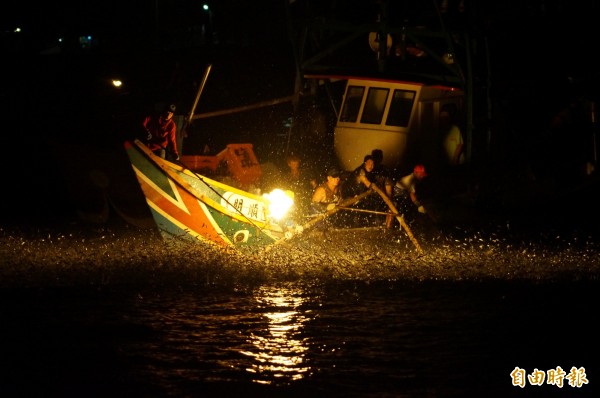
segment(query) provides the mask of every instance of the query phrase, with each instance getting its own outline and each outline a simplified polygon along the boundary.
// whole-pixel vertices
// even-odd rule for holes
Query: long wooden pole
[[[351,207],[341,207],[340,210],[345,210],[370,214],[381,215],[395,215],[390,211],[386,212],[382,211],[376,211],[364,209],[355,208]]]
[[[194,102],[189,114],[187,122],[187,125],[190,125],[194,117],[195,110],[197,106],[200,97],[205,85],[212,66],[213,65],[209,64],[206,69],[198,91]]]
[[[332,215],[346,207],[351,206],[372,193],[373,191],[369,190],[350,198],[343,200],[337,205],[332,209],[325,212],[314,217],[309,221],[303,225],[303,229],[305,230],[313,226],[324,219]]]
[[[295,96],[287,96],[271,100],[268,100],[249,105],[240,106],[238,107],[215,111],[202,113],[193,116],[190,120],[194,120],[214,117],[218,116],[229,115],[235,113],[256,109],[269,106],[277,105],[282,103],[291,102]]]
[[[315,226],[319,222],[341,210],[346,207],[350,206],[356,203],[374,192],[371,189],[360,194],[350,198],[343,200],[337,205],[332,209],[325,212],[317,215],[310,220],[302,226],[302,231],[301,233]],[[266,247],[267,252],[272,247],[279,244],[283,244],[287,242],[292,239],[300,233],[295,233],[289,237],[283,238],[277,241],[272,245]]]
[[[393,203],[385,193],[375,184],[371,184],[371,189],[375,191],[379,194],[395,216],[413,244],[414,244],[418,252],[421,254],[424,253],[422,249],[409,227],[406,223],[403,216],[399,214],[398,210]]]

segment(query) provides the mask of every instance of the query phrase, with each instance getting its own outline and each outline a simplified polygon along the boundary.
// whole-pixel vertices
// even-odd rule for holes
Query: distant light
[[[111,82],[114,87],[119,88],[122,86],[122,81],[118,79],[113,79]]]
[[[442,58],[443,62],[447,64],[447,65],[451,65],[454,64],[454,56],[452,53],[448,52],[449,53],[444,54]]]
[[[207,11],[209,10],[209,6],[207,4],[203,4],[202,9],[203,7],[203,10]]]
[[[16,27],[14,30],[14,33],[19,33],[21,32],[21,28],[20,27]]]

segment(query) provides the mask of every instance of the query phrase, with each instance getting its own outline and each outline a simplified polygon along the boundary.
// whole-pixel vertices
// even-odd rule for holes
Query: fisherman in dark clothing
[[[372,184],[376,184],[379,188],[385,188],[385,193],[390,199],[392,196],[392,191],[393,183],[391,179],[383,174],[379,173],[375,170],[375,162],[372,155],[366,155],[361,166],[354,170],[350,177],[346,182],[344,186],[344,197],[351,197],[362,193],[372,188]],[[385,204],[380,197],[374,196],[363,202],[363,206],[373,210],[388,211],[389,209]],[[387,228],[391,228],[393,221],[393,215],[387,215],[385,224]]]

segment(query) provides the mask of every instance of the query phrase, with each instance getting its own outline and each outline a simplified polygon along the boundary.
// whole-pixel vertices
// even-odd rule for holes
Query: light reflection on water
[[[257,310],[262,310],[267,321],[266,330],[252,332],[248,339],[254,350],[240,352],[252,360],[252,366],[246,369],[250,373],[256,374],[254,381],[258,383],[271,384],[274,379],[281,379],[300,380],[311,369],[305,365],[304,355],[308,349],[307,342],[303,340],[302,335],[303,326],[309,319],[301,312],[300,308],[303,303],[302,292],[299,288],[275,287],[261,287],[254,295],[257,305]],[[263,374],[268,378],[260,379]]]
[[[128,316],[131,320],[142,323],[151,329],[154,342],[149,341],[137,343],[128,349],[131,361],[155,364],[142,369],[142,378],[155,380],[167,390],[176,390],[183,377],[219,383],[243,380],[262,385],[288,385],[305,377],[310,371],[305,358],[310,343],[304,334],[305,323],[310,322],[312,310],[304,308],[305,301],[302,287],[284,286],[263,286],[250,291],[238,291],[225,294],[217,293],[206,295],[186,293],[179,293],[174,296],[167,295],[140,297],[134,302],[134,314]]]
[[[4,396],[24,395],[73,396],[158,396],[348,396],[457,397],[471,396],[506,397],[518,392],[510,384],[509,373],[517,366],[528,369],[586,367],[590,381],[597,383],[597,337],[600,331],[593,318],[600,293],[597,284],[586,284],[474,283],[368,284],[354,283],[306,286],[293,283],[223,290],[215,288],[153,290],[144,292],[77,290],[1,292],[0,308],[4,323],[0,337],[0,365],[7,369],[0,380],[0,392]],[[531,387],[525,396],[561,396],[559,389]]]

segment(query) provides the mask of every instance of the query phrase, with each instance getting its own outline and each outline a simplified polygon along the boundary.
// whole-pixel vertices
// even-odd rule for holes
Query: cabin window
[[[404,90],[394,90],[394,92],[387,119],[385,124],[390,126],[407,127],[409,122],[416,93],[417,92]]]
[[[363,111],[361,119],[361,123],[376,124],[381,124],[385,107],[389,93],[389,89],[381,88],[370,88],[367,97]]]
[[[356,122],[360,108],[361,103],[365,88],[364,86],[349,86],[346,92],[346,96],[345,100],[340,117],[340,122]]]

